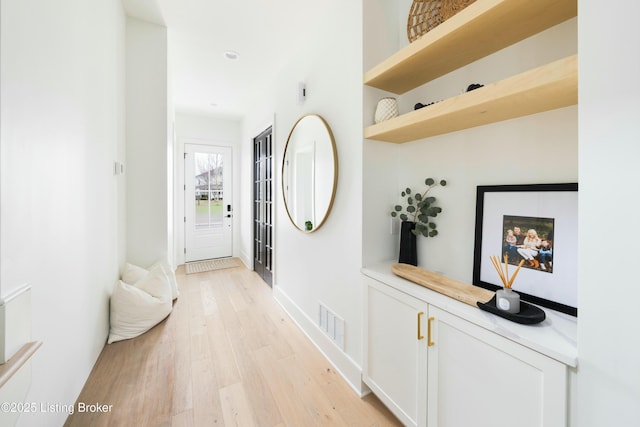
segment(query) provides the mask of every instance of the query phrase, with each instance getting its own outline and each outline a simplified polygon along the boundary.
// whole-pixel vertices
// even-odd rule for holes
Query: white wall
[[[636,426],[640,419],[640,370],[637,365],[640,358],[637,311],[632,305],[640,299],[640,289],[638,285],[636,228],[638,185],[640,174],[637,162],[640,157],[640,87],[636,84],[640,71],[640,28],[636,22],[640,12],[640,4],[634,1],[615,1],[617,13],[610,19],[603,19],[602,8],[593,2],[579,1],[579,23],[580,131],[579,157],[580,173],[580,243],[578,348],[579,352],[578,397],[578,426],[593,427],[606,425]],[[604,254],[594,249],[594,244],[613,249]],[[620,239],[620,235],[631,237]]]
[[[360,388],[361,333],[362,325],[360,269],[361,261],[361,225],[362,121],[361,117],[362,77],[361,52],[362,32],[361,27],[362,5],[357,2],[328,1],[324,3],[320,12],[314,15],[308,32],[299,36],[304,48],[288,53],[289,61],[282,67],[271,89],[267,89],[256,102],[256,107],[243,123],[242,158],[243,175],[241,184],[243,213],[242,218],[243,233],[241,244],[245,252],[251,256],[252,252],[251,194],[252,138],[265,129],[269,118],[275,116],[274,128],[276,181],[275,186],[276,205],[275,222],[275,294],[304,329],[347,377],[356,388]],[[281,180],[281,164],[287,136],[295,122],[306,113],[321,114],[333,131],[337,147],[339,166],[337,193],[332,211],[322,228],[311,234],[302,233],[290,223],[282,201]],[[345,320],[346,325],[344,353],[327,341],[316,326],[319,301]],[[295,104],[298,81],[306,81],[307,99],[303,105]]]
[[[185,241],[184,224],[184,186],[185,182],[184,169],[184,144],[193,144],[212,145],[232,147],[232,179],[231,188],[233,192],[232,207],[233,211],[233,256],[237,257],[241,256],[239,243],[240,205],[240,155],[239,144],[241,136],[241,120],[224,119],[201,115],[178,113],[175,119],[176,143],[175,149],[174,184],[174,191],[176,195],[175,212],[175,259],[177,265],[185,263],[184,248]],[[250,264],[243,258],[244,263]],[[250,174],[250,170],[244,172]]]
[[[0,279],[2,296],[24,283],[32,284],[32,338],[43,342],[43,347],[34,355],[32,385],[27,401],[73,404],[105,342],[108,331],[108,298],[118,274],[119,263],[124,259],[124,178],[113,174],[113,160],[124,160],[124,13],[118,0],[99,2],[26,0],[1,2],[0,92],[1,150]],[[22,414],[18,426],[62,425],[67,413]]]
[[[128,17],[126,23],[126,115],[127,119],[126,132],[126,160],[125,168],[127,199],[127,255],[128,261],[140,266],[148,266],[160,258],[170,254],[173,241],[169,239],[169,231],[174,225],[169,223],[173,205],[169,191],[168,176],[173,148],[168,146],[171,140],[169,134],[168,65],[167,32],[165,27]]]

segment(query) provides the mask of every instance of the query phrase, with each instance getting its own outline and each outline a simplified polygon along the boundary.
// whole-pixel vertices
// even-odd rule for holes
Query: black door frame
[[[254,138],[253,199],[253,268],[269,286],[272,286],[273,278],[273,239],[274,235],[273,200],[274,191],[273,186],[274,177],[273,168],[273,136],[271,126]]]

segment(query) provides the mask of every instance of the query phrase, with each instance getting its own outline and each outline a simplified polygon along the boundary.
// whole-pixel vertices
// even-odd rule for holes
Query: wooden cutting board
[[[396,263],[391,268],[393,273],[417,284],[448,296],[477,308],[477,302],[487,303],[493,297],[495,293],[486,289],[460,282],[450,278],[407,264]]]

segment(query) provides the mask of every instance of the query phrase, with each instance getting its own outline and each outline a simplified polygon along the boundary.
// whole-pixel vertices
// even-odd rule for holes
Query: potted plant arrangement
[[[421,193],[413,193],[410,187],[401,192],[401,196],[406,199],[406,206],[396,205],[391,213],[394,218],[398,217],[402,220],[399,262],[417,266],[417,257],[416,236],[435,237],[438,233],[436,223],[432,220],[443,210],[439,207],[435,206],[436,198],[428,195],[431,189],[439,185],[446,186],[446,180],[441,180],[437,182],[432,178],[425,179],[426,190]]]

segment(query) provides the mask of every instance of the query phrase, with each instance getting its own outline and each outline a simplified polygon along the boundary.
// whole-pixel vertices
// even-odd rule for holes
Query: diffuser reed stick
[[[508,288],[511,288],[514,280],[523,264],[525,260],[523,259],[522,259],[519,264],[518,267],[514,273],[512,277],[508,282]]]
[[[500,263],[498,256],[490,256],[490,259],[500,278],[503,284],[504,288],[511,289],[512,285],[524,262],[524,259],[520,261],[520,262],[516,270],[513,274],[511,278],[509,278],[508,267],[508,257],[505,255],[504,261],[505,267],[503,272],[501,261]]]

